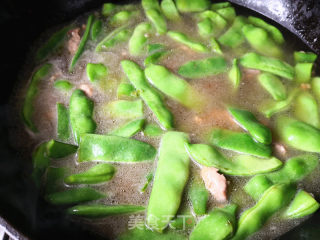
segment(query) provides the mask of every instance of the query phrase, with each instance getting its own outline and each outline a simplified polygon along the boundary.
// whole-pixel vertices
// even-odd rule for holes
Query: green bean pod
[[[163,34],[167,32],[167,25],[166,20],[161,11],[160,5],[159,4],[157,0],[142,0],[142,6],[148,19],[149,19],[154,26],[158,34]]]
[[[71,175],[70,175],[64,179],[65,183],[70,185],[77,184],[94,184],[108,181],[112,179],[116,171],[115,167],[111,165],[106,163],[107,164],[99,164],[83,172]]]
[[[233,59],[232,66],[229,72],[228,76],[232,84],[234,89],[237,89],[239,86],[242,76],[241,71],[238,65],[238,61],[237,59]]]
[[[176,0],[176,4],[179,11],[184,13],[193,12],[200,12],[205,10],[209,8],[210,6],[210,0],[196,0],[198,1],[190,0]]]
[[[151,137],[155,137],[159,136],[163,134],[163,130],[157,125],[155,124],[147,124],[144,129],[143,132],[145,136]]]
[[[33,170],[31,176],[31,177],[38,188],[39,187],[40,187],[42,181],[41,180],[47,168],[49,167],[50,159],[48,156],[47,151],[47,143],[45,142],[36,147],[32,154],[32,160]]]
[[[317,128],[320,128],[320,122],[318,110],[318,105],[316,100],[310,93],[303,91],[296,97],[294,107],[294,115],[297,119],[313,126]]]
[[[320,77],[314,77],[313,79],[312,77],[311,86],[312,92],[313,92],[315,96],[318,101],[320,100]]]
[[[164,15],[170,20],[175,21],[180,19],[180,16],[175,4],[173,0],[162,0],[161,3],[161,8]]]
[[[311,152],[320,152],[320,130],[308,124],[291,118],[286,117],[282,117],[277,119],[276,126],[277,132],[283,142],[294,148],[304,151]]]
[[[122,215],[127,214],[132,214],[140,212],[144,212],[145,208],[144,206],[128,205],[109,205],[93,204],[91,205],[78,205],[71,208],[67,209],[67,213],[71,215],[79,216],[89,218],[102,218],[110,216]]]
[[[211,45],[211,50],[215,53],[220,54],[218,55],[223,55],[223,53],[219,44],[214,37],[212,37],[209,39],[210,47]]]
[[[134,96],[135,94],[135,90],[133,86],[129,83],[120,83],[117,89],[117,97],[120,98],[124,96]]]
[[[69,68],[69,72],[72,72],[75,66],[83,52],[86,44],[89,38],[92,24],[94,19],[94,16],[91,14],[88,18],[85,31],[81,39],[80,43],[76,52],[71,61]]]
[[[116,9],[117,7],[115,4],[111,3],[104,3],[102,9],[102,15],[106,17],[110,16]]]
[[[91,133],[95,132],[96,126],[96,124],[92,117],[93,115],[93,110],[94,104],[85,94],[82,90],[76,89],[71,96],[69,106],[70,121],[74,136],[75,142],[79,143],[81,135],[84,133]]]
[[[265,29],[272,37],[275,42],[279,44],[283,44],[285,41],[283,36],[279,29],[278,29],[272,25],[259,18],[251,16],[249,16],[248,19],[250,23],[258,27]]]
[[[92,25],[91,32],[91,38],[92,40],[96,40],[98,36],[101,32],[102,28],[102,21],[99,19],[95,19]]]
[[[199,13],[198,17],[201,19],[210,19],[212,24],[212,27],[216,33],[220,32],[222,30],[227,26],[227,22],[222,16],[215,12],[210,10],[208,10],[201,13]]]
[[[145,179],[146,177],[146,181],[145,183],[141,189],[140,192],[143,193],[145,192],[153,178],[153,174],[152,172],[150,173],[147,175],[146,175]]]
[[[67,80],[58,80],[54,82],[54,87],[59,90],[66,91],[68,91],[72,89],[73,88],[73,84],[71,83]]]
[[[178,212],[175,218],[170,221],[169,226],[170,229],[179,230],[191,230],[194,228],[196,221],[195,217],[191,214],[190,209],[182,209],[184,210]]]
[[[251,136],[245,133],[229,131],[230,130],[215,129],[211,131],[209,140],[211,144],[218,147],[238,152],[257,156],[262,157],[271,157],[271,147],[267,145],[254,141]]]
[[[246,239],[251,235],[261,229],[262,226],[266,223],[269,218],[288,204],[294,196],[295,192],[295,187],[291,185],[287,184],[276,184],[271,187],[267,190],[256,204],[256,205],[244,211],[240,217],[237,230],[234,237],[231,239],[234,240]]]
[[[70,126],[69,128],[70,123],[69,116],[69,112],[67,108],[62,104],[61,103],[57,103],[57,134],[59,139],[64,140],[68,140],[70,137]]]
[[[242,32],[242,28],[246,23],[246,18],[242,17],[243,16],[239,16],[237,17],[236,17],[231,27],[222,35],[218,38],[218,42],[223,45],[228,47],[235,48],[244,43],[245,39]]]
[[[133,11],[123,10],[124,11],[120,11],[114,15],[110,18],[109,23],[111,26],[115,26],[118,27],[123,25],[129,22],[134,17],[138,15],[138,13],[137,11]]]
[[[147,210],[147,225],[154,230],[161,232],[163,231],[177,212],[181,202],[183,191],[189,176],[189,157],[185,149],[185,145],[188,141],[188,137],[187,134],[179,132],[167,132],[162,138],[159,153],[159,158],[155,175],[152,189]]]
[[[170,111],[166,107],[163,102],[160,95],[149,85],[146,79],[143,70],[138,66],[140,65],[128,60],[124,60],[120,62],[123,69],[129,80],[133,85],[139,93],[140,96],[146,104],[151,110],[155,115],[159,122],[165,129],[169,129],[173,128],[173,117]]]
[[[188,198],[189,198],[192,205],[193,210],[196,215],[202,215],[206,214],[207,208],[207,203],[209,196],[209,194],[203,182],[198,181],[194,180],[191,185],[188,191]]]
[[[293,80],[295,75],[293,67],[285,62],[274,58],[271,58],[260,55],[252,52],[247,54],[240,58],[240,64],[245,67],[259,70],[271,73],[290,80]]]
[[[214,167],[218,169],[223,173],[228,175],[245,176],[255,175],[261,173],[266,173],[271,172],[278,169],[282,166],[282,162],[278,159],[274,157],[268,158],[260,158],[252,156],[246,155],[239,155],[235,157],[232,161],[229,160],[218,151],[212,147],[208,145],[204,144],[187,144],[187,149],[192,159],[202,166],[210,167]]]
[[[269,178],[265,175],[257,175],[249,180],[244,187],[245,192],[249,195],[256,201],[258,201],[264,192],[273,185],[272,181],[268,179]]]
[[[312,73],[313,63],[297,63],[295,66],[295,81],[299,83],[305,83],[310,82]]]
[[[232,7],[231,3],[226,1],[226,2],[213,3],[211,6],[212,11],[213,10],[217,10],[225,8]]]
[[[56,32],[47,40],[45,44],[40,47],[37,52],[35,57],[37,61],[41,61],[47,57],[61,46],[63,42],[66,38],[68,32],[71,28],[71,26],[67,26]]]
[[[236,17],[236,13],[234,8],[232,7],[228,7],[224,8],[221,8],[216,10],[216,12],[229,22],[233,22]]]
[[[122,162],[136,162],[152,160],[155,158],[156,153],[156,149],[152,146],[146,143],[133,139],[116,136],[103,135],[91,134],[84,134],[81,138],[80,145],[79,143],[78,160],[79,162],[90,161]]]
[[[197,24],[200,37],[201,36],[205,38],[210,36],[211,35],[215,34],[212,21],[208,18],[204,18],[204,19],[200,21]]]
[[[272,99],[279,101],[284,100],[287,98],[287,94],[286,89],[281,80],[274,75],[269,73],[261,73],[258,78],[259,82],[264,89],[274,98]]]
[[[191,87],[188,82],[172,73],[166,68],[162,66],[158,65],[149,65],[145,70],[145,75],[150,82],[158,89],[173,99],[186,107],[193,109],[202,108],[202,101],[201,97],[198,92]],[[170,86],[170,88],[167,87]]]
[[[311,52],[295,51],[294,54],[294,59],[296,63],[312,63],[316,61],[317,57],[317,55]]]
[[[260,123],[252,113],[248,111],[229,107],[228,110],[229,112],[239,125],[245,130],[249,132],[249,133],[253,138],[259,142],[266,144],[270,144],[272,141],[272,137],[271,130],[267,127]]]
[[[268,32],[262,28],[256,27],[250,24],[246,24],[242,29],[244,35],[249,43],[252,47],[254,49],[259,53],[270,57],[280,58],[284,55],[280,47],[275,43],[271,37],[269,37]]]
[[[123,137],[131,137],[138,133],[138,132],[142,130],[145,123],[145,119],[137,119],[139,120],[134,120],[121,126],[120,127],[113,130],[108,134],[111,135]]]
[[[203,78],[225,72],[227,69],[227,64],[224,58],[220,57],[210,57],[212,58],[208,58],[197,60],[189,61],[179,67],[178,72],[181,76],[189,78]]]
[[[68,156],[77,152],[78,147],[73,145],[64,143],[55,140],[51,140],[47,142],[47,156],[54,159],[61,158]]]
[[[33,102],[38,93],[38,85],[40,81],[48,75],[52,68],[52,64],[44,64],[34,73],[31,79],[31,81],[28,87],[23,105],[22,113],[22,117],[25,124],[28,128],[34,132],[38,131],[32,119],[34,113]]]
[[[106,113],[113,118],[131,119],[136,118],[142,118],[143,116],[143,102],[140,100],[131,101],[127,100],[117,100],[108,103],[105,108]]]
[[[92,188],[86,187],[82,187],[84,188],[75,188],[59,192],[51,193],[46,196],[46,200],[52,204],[57,205],[64,205],[75,204],[79,203],[84,202],[101,199],[106,197],[107,196],[97,191]]]
[[[186,35],[180,32],[172,31],[168,31],[167,35],[172,39],[175,41],[176,41],[185,45],[191,49],[198,52],[203,53],[209,52],[208,48],[203,44],[195,41],[191,39]]]
[[[310,194],[302,190],[298,192],[290,205],[283,214],[282,216],[286,219],[294,219],[301,218],[314,213],[315,212],[319,209],[320,205]]]
[[[164,50],[160,50],[162,51],[158,51],[151,54],[144,60],[144,66],[147,66],[151,64],[157,64],[160,60],[162,58],[168,54],[168,51]]]
[[[108,70],[106,66],[102,63],[87,63],[86,70],[88,78],[91,82],[94,82],[102,79],[106,77],[108,73]]]
[[[210,212],[207,216],[200,220],[192,232],[190,236],[190,240],[203,240],[208,239],[223,240],[228,239],[232,236],[235,229],[235,222],[236,224],[235,215],[237,207],[234,203],[223,208],[216,208]]]
[[[152,28],[151,24],[143,22],[136,26],[136,27],[129,41],[129,50],[130,54],[134,56],[138,56],[142,54],[146,43],[147,42],[147,38],[148,37],[144,36],[152,30]]]
[[[98,43],[95,50],[96,52],[100,52],[106,49],[113,47],[118,44],[126,41],[130,38],[131,34],[131,31],[127,29],[127,25],[124,25],[124,26],[117,28],[106,36],[105,38]]]

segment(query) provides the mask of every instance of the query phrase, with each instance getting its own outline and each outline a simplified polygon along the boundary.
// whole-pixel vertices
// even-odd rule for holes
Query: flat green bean
[[[123,42],[127,41],[130,37],[131,35],[131,31],[127,29],[127,25],[124,25],[124,26],[117,28],[106,36],[105,38],[98,43],[95,50],[96,52],[100,52],[104,50],[112,47],[122,42]]]
[[[272,135],[270,129],[259,122],[254,115],[250,112],[245,110],[229,107],[228,110],[229,112],[236,121],[244,130],[248,131],[251,136],[256,140],[259,142],[266,144],[270,144],[272,141]]]
[[[172,39],[176,41],[185,45],[191,49],[196,51],[199,52],[204,53],[209,52],[208,48],[203,44],[198,42],[196,42],[191,39],[186,35],[180,32],[172,31],[168,31],[167,35]]]
[[[64,182],[69,185],[78,184],[93,184],[100,183],[108,181],[112,179],[116,171],[115,167],[109,164],[105,163],[106,164],[99,164],[83,172],[75,174],[70,175],[64,179]]]
[[[189,157],[185,149],[185,145],[188,141],[188,137],[187,134],[179,132],[168,132],[163,135],[160,146],[159,154],[159,158],[155,175],[152,189],[147,210],[147,226],[161,233],[165,227],[166,227],[177,212],[179,208],[184,188],[187,182],[189,174]]]
[[[71,83],[67,80],[58,80],[54,82],[54,86],[55,88],[60,90],[67,91],[71,90],[73,88],[73,84]]]
[[[69,106],[69,113],[70,121],[73,132],[74,138],[77,143],[79,143],[82,134],[85,133],[91,133],[95,132],[96,126],[96,124],[92,117],[93,115],[93,110],[94,104],[92,100],[90,100],[82,90],[76,89],[71,96]]]
[[[211,37],[209,40],[210,45],[211,49],[213,52],[218,54],[223,55],[223,53],[221,49],[219,44],[214,37]]]
[[[229,22],[233,22],[236,16],[236,13],[234,8],[232,7],[228,7],[224,8],[221,8],[216,10],[216,12]]]
[[[151,24],[143,22],[136,26],[132,35],[129,41],[129,50],[130,54],[134,56],[138,56],[142,54],[147,41],[146,33],[147,34],[148,32],[149,34],[152,29],[152,28]]]
[[[159,65],[148,65],[145,70],[145,75],[150,82],[158,89],[173,99],[186,107],[193,109],[198,109],[202,107],[202,101],[201,97],[198,92],[191,87],[188,82],[181,78],[177,76],[164,67]],[[169,89],[168,86],[172,86]]]
[[[279,78],[272,74],[268,73],[261,73],[258,78],[259,82],[264,89],[274,98],[272,99],[279,101],[284,100],[287,98],[287,94],[285,86],[283,84]]]
[[[47,143],[45,142],[36,147],[32,154],[32,160],[33,170],[31,176],[31,177],[38,188],[39,187],[40,187],[42,181],[41,180],[46,170],[49,166],[50,160],[47,154]]]
[[[231,27],[222,35],[218,38],[218,42],[225,46],[233,48],[235,48],[244,43],[245,39],[242,32],[242,28],[246,23],[247,19],[241,16],[237,16],[234,21]]]
[[[73,145],[64,143],[55,140],[51,140],[49,141],[48,141],[46,146],[47,148],[47,156],[50,158],[55,158],[53,159],[62,158],[68,156],[77,152],[78,147]]]
[[[190,236],[190,240],[204,240],[208,239],[223,240],[228,239],[232,236],[235,229],[236,220],[235,217],[237,206],[232,204],[222,208],[216,208],[210,212],[207,216],[200,220],[192,232]]]
[[[215,129],[211,131],[209,140],[211,144],[218,147],[238,152],[257,156],[262,157],[271,157],[271,147],[267,145],[254,141],[251,136],[245,133],[239,132],[235,132],[228,130],[219,129]]]
[[[138,13],[137,11],[133,11],[123,10],[118,12],[110,18],[109,23],[112,26],[118,27],[123,25],[129,22],[134,17],[138,15]]]
[[[198,1],[190,0],[176,0],[176,4],[179,11],[184,13],[191,12],[200,12],[205,10],[209,8],[210,6],[210,0],[196,0]]]
[[[115,100],[117,101],[110,102],[106,105],[105,110],[107,115],[111,116],[113,118],[131,119],[136,118],[142,118],[143,116],[143,102],[140,100],[131,101],[127,100]]]
[[[173,128],[173,116],[169,110],[166,107],[157,91],[152,88],[148,83],[146,79],[143,70],[138,66],[140,65],[128,60],[124,60],[120,62],[123,69],[129,80],[133,85],[139,93],[140,96],[146,104],[151,110],[155,115],[162,127],[169,129]]]
[[[162,0],[161,3],[161,8],[164,15],[170,20],[175,21],[180,19],[180,16],[175,4],[173,0]]]
[[[196,215],[202,215],[206,214],[207,208],[207,203],[209,196],[209,194],[203,182],[198,181],[194,180],[188,190],[188,200],[189,198],[192,205],[193,210]]]
[[[48,75],[52,68],[52,64],[44,64],[34,73],[32,77],[28,87],[23,105],[22,113],[22,117],[25,124],[28,128],[34,132],[38,131],[32,119],[34,112],[33,102],[38,93],[38,85],[40,81]]]
[[[296,63],[312,63],[316,61],[317,57],[317,55],[311,52],[295,51],[294,54],[294,59]]]
[[[209,37],[209,36],[214,34],[214,30],[212,21],[208,18],[205,18],[197,23],[199,34],[201,36],[207,38],[205,37]]]
[[[295,98],[293,113],[294,111],[294,116],[299,120],[311,125],[317,128],[320,128],[320,122],[318,110],[318,105],[316,99],[310,93],[303,91]]]
[[[99,19],[95,19],[92,25],[91,32],[91,38],[92,40],[96,40],[98,36],[101,32],[102,28],[102,21]]]
[[[108,73],[108,70],[106,66],[102,63],[87,63],[86,70],[88,78],[91,82],[94,82],[102,79],[106,77]]]
[[[295,75],[293,67],[287,63],[283,61],[273,58],[263,56],[252,52],[247,54],[240,58],[240,64],[245,67],[248,68],[256,69],[267,72],[272,73],[281,77],[291,80],[293,80]]]
[[[244,176],[248,176],[257,174],[270,172],[278,169],[282,166],[282,162],[278,159],[274,157],[268,158],[260,158],[252,156],[246,155],[237,155],[233,160],[229,160],[218,151],[212,147],[208,145],[204,144],[187,144],[187,149],[192,159],[202,166],[210,167],[214,167],[218,169],[223,173],[229,175]]]
[[[238,65],[238,61],[237,59],[233,59],[232,66],[229,72],[228,76],[231,82],[234,89],[238,89],[239,85],[241,81],[242,75],[241,71]]]
[[[134,96],[135,94],[135,88],[129,83],[120,83],[117,90],[117,97],[120,98],[124,96]]]
[[[211,10],[208,10],[201,13],[199,13],[198,18],[199,16],[200,20],[206,19],[210,19],[212,24],[212,28],[215,32],[213,33],[217,34],[218,33],[226,27],[228,23],[227,22],[223,17],[216,12],[215,12]]]
[[[144,129],[143,132],[145,136],[151,137],[155,137],[159,136],[163,134],[163,130],[157,125],[155,124],[147,124]]]
[[[146,181],[142,188],[141,188],[140,192],[143,193],[145,192],[153,178],[153,174],[152,172],[147,175],[146,176]]]
[[[69,114],[69,110],[63,104],[59,103],[57,103],[57,135],[60,140],[68,140],[70,137],[70,129],[69,124],[70,126]]]
[[[245,192],[251,196],[255,201],[258,201],[264,192],[273,185],[272,181],[268,179],[269,178],[265,175],[257,175],[249,180],[244,187]]]
[[[159,4],[157,0],[142,0],[142,6],[148,19],[149,19],[154,26],[158,34],[163,34],[167,32],[167,25],[166,20],[161,11],[160,5]]]
[[[156,149],[152,146],[146,143],[133,139],[116,136],[106,135],[88,134],[84,134],[81,139],[79,147],[78,156],[78,162],[91,161],[96,161],[119,162],[136,162],[154,160],[156,153]]]
[[[115,4],[111,3],[105,3],[104,5],[103,3],[102,11],[102,15],[106,17],[110,16],[116,9],[117,7]]]
[[[109,205],[94,204],[90,205],[78,205],[71,208],[67,209],[67,213],[71,215],[74,215],[89,218],[102,218],[110,216],[129,214],[133,214],[135,213],[142,212],[145,210],[145,206],[127,205]]]
[[[282,141],[288,145],[292,147],[303,151],[312,152],[320,152],[320,130],[306,123],[296,120],[292,118],[284,117],[279,117],[276,122],[276,129],[279,136]]]
[[[118,136],[123,137],[131,137],[133,136],[142,130],[145,123],[145,119],[138,119],[125,124],[111,131],[109,134],[110,135]]]
[[[89,38],[90,33],[92,25],[94,18],[95,17],[91,14],[88,18],[85,31],[81,39],[80,43],[76,52],[71,61],[69,68],[69,72],[72,72],[75,66],[83,52],[86,44]]]
[[[229,2],[221,2],[217,3],[214,3],[211,5],[211,9],[213,10],[224,9],[222,8],[232,7],[231,3]]]
[[[316,77],[312,78],[311,82],[311,86],[312,92],[313,92],[315,96],[318,101],[320,100],[320,77]]]
[[[198,60],[189,61],[179,67],[178,72],[181,76],[188,78],[203,78],[221,73],[226,72],[227,68],[227,64],[224,58],[222,57],[209,57],[211,58],[207,58]]]
[[[313,64],[314,63],[297,63],[294,68],[295,70],[295,81],[299,83],[306,83],[310,81],[311,79]]]

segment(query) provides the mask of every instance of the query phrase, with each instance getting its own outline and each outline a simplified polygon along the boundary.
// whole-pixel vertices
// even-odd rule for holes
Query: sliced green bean
[[[71,26],[67,26],[56,32],[47,40],[45,44],[40,47],[37,52],[35,57],[37,61],[41,61],[47,57],[61,46],[63,42],[66,38],[68,32],[71,28]]]
[[[211,37],[209,40],[210,45],[211,49],[213,52],[218,54],[223,55],[223,53],[221,49],[219,44],[214,37]]]
[[[275,43],[271,37],[269,37],[268,32],[262,28],[256,27],[255,26],[250,24],[246,24],[242,29],[244,35],[251,46],[254,49],[259,53],[270,57],[281,58],[283,55],[282,49]]]
[[[235,240],[246,239],[251,235],[259,230],[266,223],[269,218],[284,207],[289,204],[295,193],[295,187],[291,185],[287,184],[276,184],[271,187],[267,190],[256,204],[256,205],[244,211],[240,217],[237,230],[234,237],[231,239]]]
[[[136,26],[136,27],[129,41],[129,50],[130,54],[134,56],[138,56],[142,54],[147,41],[147,39],[146,34],[151,32],[152,28],[151,24],[143,22]]]
[[[199,13],[198,17],[202,20],[208,18],[211,20],[212,24],[212,28],[213,28],[215,32],[214,33],[216,34],[220,32],[222,30],[227,26],[227,21],[220,15],[216,12],[209,10],[208,10],[201,13]]]
[[[320,130],[308,124],[291,118],[285,117],[281,117],[277,119],[276,126],[277,132],[281,140],[288,145],[292,147],[303,151],[312,152],[320,152]]]
[[[312,91],[319,102],[320,99],[320,77],[314,77],[313,79],[312,77],[311,84]]]
[[[234,8],[232,7],[228,7],[224,8],[221,8],[216,10],[216,12],[220,15],[225,19],[230,22],[233,22],[236,17],[236,13]]]
[[[287,94],[285,86],[283,84],[279,78],[272,74],[268,73],[261,73],[258,78],[259,82],[264,89],[274,98],[272,99],[279,101],[284,100],[287,98]]]
[[[155,124],[147,124],[143,131],[144,135],[150,137],[155,137],[159,136],[163,134],[163,130],[158,126]]]
[[[242,28],[246,23],[247,19],[241,16],[237,16],[239,17],[236,17],[232,25],[223,35],[218,38],[218,42],[225,46],[233,48],[235,48],[244,43],[245,39],[242,32]]]
[[[272,157],[267,159],[246,155],[238,155],[231,161],[227,159],[218,151],[212,147],[208,145],[202,144],[189,144],[187,147],[189,153],[193,160],[199,164],[208,167],[214,167],[218,169],[223,173],[229,175],[244,176],[248,176],[257,174],[270,172],[278,169],[282,166],[282,162],[278,158]]]
[[[138,212],[142,212],[145,210],[145,206],[127,205],[109,205],[94,204],[90,205],[78,205],[71,208],[67,209],[67,213],[71,215],[74,215],[89,218],[102,218],[110,216],[129,214],[138,213]]]
[[[92,188],[86,187],[82,187],[84,188],[75,188],[67,190],[61,192],[57,192],[49,194],[46,197],[47,201],[55,205],[64,205],[75,204],[79,203],[84,202],[101,199],[106,197],[107,196],[97,191]]]
[[[71,175],[70,175],[64,179],[65,183],[70,185],[77,184],[93,184],[100,183],[108,181],[112,179],[116,171],[115,167],[111,165],[106,163],[107,164],[99,164],[83,172]]]
[[[190,0],[176,0],[176,4],[179,11],[184,13],[191,12],[200,12],[205,10],[209,8],[210,6],[210,0],[196,0],[198,1]]]
[[[85,31],[81,39],[80,43],[76,52],[71,61],[69,68],[69,72],[72,72],[75,66],[83,52],[86,44],[89,38],[90,33],[92,25],[94,18],[95,17],[91,14],[88,18]]]
[[[295,66],[295,80],[299,83],[306,83],[310,81],[311,79],[313,64],[314,63],[297,63]]]
[[[102,21],[99,19],[95,19],[92,25],[91,32],[91,38],[92,40],[96,40],[98,36],[101,32],[102,28]]]
[[[217,3],[213,3],[211,6],[211,9],[214,10],[222,9],[225,8],[230,7],[232,6],[230,2],[221,2]]]
[[[70,129],[69,110],[63,104],[59,103],[57,103],[57,135],[60,140],[68,140],[70,137]]]
[[[254,115],[250,112],[245,110],[233,108],[229,107],[228,110],[229,112],[239,125],[244,129],[249,132],[249,133],[253,138],[259,142],[266,144],[270,144],[272,141],[272,137],[270,129],[259,122]]]
[[[129,80],[133,85],[139,93],[140,96],[146,104],[151,110],[155,115],[162,127],[166,129],[173,129],[173,116],[169,110],[167,109],[162,100],[160,95],[149,85],[145,77],[144,71],[140,68],[138,64],[128,60],[124,60],[120,62],[123,69]]]
[[[320,128],[320,122],[318,110],[318,105],[316,100],[310,93],[303,91],[295,98],[294,111],[294,115],[297,119],[313,126],[317,128]]]
[[[27,91],[23,105],[22,113],[22,117],[25,124],[28,128],[34,132],[37,132],[38,130],[35,125],[32,119],[33,117],[34,111],[33,102],[38,93],[38,85],[40,81],[48,75],[52,68],[52,64],[44,64],[34,73],[32,77],[29,85]]]
[[[186,62],[186,63],[179,67],[178,72],[181,76],[189,78],[204,78],[209,76],[216,75],[227,71],[227,64],[224,58],[222,57],[211,57],[209,58],[208,58]]]
[[[151,64],[157,64],[161,58],[167,55],[168,53],[168,51],[164,50],[160,51],[158,51],[148,56],[144,61],[144,66],[147,66]]]
[[[249,180],[244,187],[245,192],[249,194],[255,201],[258,201],[264,192],[274,184],[268,179],[266,175],[257,175]]]
[[[214,34],[214,30],[212,21],[208,18],[205,18],[197,23],[198,29],[200,36],[205,37],[203,38],[209,37],[209,36]]]
[[[71,90],[73,88],[73,84],[71,83],[67,80],[58,80],[54,82],[54,86],[55,88],[60,90],[67,91]]]
[[[115,26],[118,27],[123,25],[129,22],[134,17],[138,15],[138,12],[136,11],[132,11],[122,10],[124,11],[120,11],[114,15],[110,18],[109,23],[111,26]]]
[[[71,96],[69,106],[70,121],[73,132],[74,138],[77,143],[79,143],[81,135],[84,133],[94,133],[96,128],[96,124],[92,117],[93,117],[93,110],[94,104],[92,100],[90,100],[82,90],[76,89]]]
[[[286,110],[288,109],[295,98],[296,96],[300,91],[299,89],[293,89],[289,94],[287,98],[287,99],[280,101],[268,100],[264,102],[259,106],[259,110],[265,117],[269,118],[275,114]]]
[[[294,54],[294,59],[296,63],[314,63],[316,61],[317,57],[317,55],[311,52],[295,51]]]
[[[143,193],[145,192],[153,178],[153,174],[152,172],[147,175],[146,176],[146,181],[142,188],[141,188],[140,192]]]
[[[216,208],[210,212],[207,216],[200,220],[192,232],[190,236],[190,240],[201,240],[208,239],[223,240],[228,239],[232,236],[235,229],[236,220],[235,217],[237,206],[232,204],[222,208]]]
[[[161,8],[164,15],[170,20],[175,21],[180,19],[180,16],[175,4],[173,0],[162,0],[161,3]]]
[[[159,158],[155,175],[152,189],[147,210],[147,225],[154,230],[161,232],[166,227],[177,212],[180,205],[183,192],[183,190],[187,182],[189,174],[189,157],[185,149],[185,145],[188,141],[188,137],[187,134],[179,132],[167,132],[162,138],[159,153]]]
[[[98,44],[95,50],[96,52],[100,52],[106,49],[113,47],[118,44],[126,41],[130,38],[131,34],[131,31],[127,29],[127,25],[124,25],[124,26],[117,28],[109,34],[100,42]]]
[[[180,32],[172,31],[168,31],[167,35],[172,39],[176,41],[185,45],[191,49],[196,51],[199,52],[204,53],[209,52],[208,48],[203,44],[198,42],[196,42],[191,39],[186,35]]]
[[[194,109],[201,108],[202,106],[201,97],[198,92],[197,92],[183,79],[177,76],[164,67],[159,65],[149,65],[145,70],[145,74],[147,78],[154,86],[167,95],[181,104],[189,108]],[[168,86],[172,86],[169,89]]]
[[[120,83],[117,89],[117,97],[120,98],[124,96],[135,96],[135,90],[133,86],[129,83]]]
[[[245,133],[229,131],[230,130],[217,129],[213,129],[210,135],[210,143],[218,147],[242,153],[244,153],[261,157],[270,157],[271,155],[271,147],[267,145],[257,142],[254,141],[251,137],[251,136]]]
[[[116,9],[117,7],[115,4],[111,3],[105,3],[104,5],[103,3],[102,11],[102,15],[106,17],[110,16]]]
[[[192,205],[193,210],[196,215],[202,215],[206,214],[207,208],[207,203],[209,196],[209,194],[203,182],[198,181],[194,180],[191,185],[188,191],[188,198],[189,198]]]
[[[108,69],[107,68],[104,64],[100,63],[88,63],[86,67],[86,70],[88,78],[91,82],[94,82],[102,79],[106,77],[108,73]]]
[[[156,149],[152,146],[146,143],[133,139],[116,136],[103,135],[91,134],[84,134],[81,139],[79,147],[78,158],[79,162],[90,161],[96,161],[119,162],[136,162],[152,160],[155,158],[156,153]]]
[[[58,158],[62,158],[70,155],[76,153],[78,147],[73,145],[60,142],[59,142],[55,140],[51,140],[47,142],[47,156],[51,158],[57,159]]]
[[[142,0],[142,6],[148,19],[149,19],[154,26],[158,34],[163,34],[167,32],[167,25],[166,20],[161,11],[160,5],[159,4],[157,0]]]
[[[133,136],[142,130],[145,123],[145,119],[138,119],[125,124],[116,129],[115,129],[108,134],[111,135],[123,137],[131,137]]]
[[[123,100],[118,100],[116,101],[110,102],[106,105],[105,109],[107,114],[113,118],[131,119],[136,118],[142,118],[144,114],[143,111],[143,102],[140,100],[133,101]]]
[[[274,58],[271,58],[260,55],[252,52],[247,54],[240,58],[240,64],[247,68],[257,69],[260,70],[271,73],[290,80],[293,80],[295,75],[293,67],[285,62]]]
[[[304,217],[308,215],[312,214],[318,210],[320,206],[318,202],[308,193],[302,190],[297,193],[294,199],[290,205],[286,210],[283,215],[284,218],[289,219],[295,219]]]
[[[250,23],[258,27],[265,29],[271,35],[275,42],[279,44],[283,44],[285,41],[283,36],[279,29],[278,29],[272,25],[259,18],[251,16],[249,16],[248,19]]]
[[[228,76],[231,82],[234,89],[238,89],[239,86],[241,81],[242,75],[241,71],[238,65],[238,61],[237,59],[233,59],[232,66],[228,74]]]

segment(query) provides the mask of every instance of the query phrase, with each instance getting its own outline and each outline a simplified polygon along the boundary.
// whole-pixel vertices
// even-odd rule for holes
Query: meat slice
[[[79,89],[80,89],[85,92],[88,97],[92,97],[93,93],[93,89],[92,86],[91,86],[88,84],[81,84],[80,86],[79,84]]]
[[[217,169],[213,167],[202,167],[201,172],[201,176],[204,182],[207,189],[213,196],[217,201],[222,202],[226,202],[227,200],[226,189],[227,191],[227,183],[226,179],[223,175],[218,173],[218,169]]]
[[[67,44],[67,48],[71,55],[74,55],[76,52],[80,43],[81,38],[79,32],[80,32],[80,28],[76,28],[69,31],[69,35],[70,37]]]

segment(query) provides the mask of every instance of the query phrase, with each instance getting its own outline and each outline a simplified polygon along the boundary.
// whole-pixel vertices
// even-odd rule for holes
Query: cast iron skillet
[[[14,150],[8,139],[8,133],[13,126],[8,116],[8,101],[14,85],[21,77],[21,71],[31,50],[32,44],[46,29],[69,21],[81,14],[90,10],[101,7],[104,1],[100,0],[50,0],[39,2],[32,0],[27,1],[11,0],[0,0],[0,25],[1,37],[4,41],[1,45],[1,61],[0,74],[1,78],[0,97],[0,217],[0,224],[5,221],[18,230],[12,233],[19,238],[42,239],[98,239],[102,238],[88,231],[83,227],[69,221],[64,215],[61,209],[50,206],[39,196],[33,184],[27,177],[31,170],[30,161],[21,161],[22,157]],[[272,19],[283,26],[281,30],[286,33],[288,41],[297,41],[296,35],[303,41],[299,43],[299,50],[312,50],[320,55],[320,2],[316,0],[232,0],[230,1],[245,7],[240,9],[242,13],[255,14],[246,8],[252,9]],[[279,239],[320,239],[320,214],[318,211],[312,218]],[[109,1],[112,2],[123,3],[126,1]],[[288,29],[295,34],[289,33]]]

